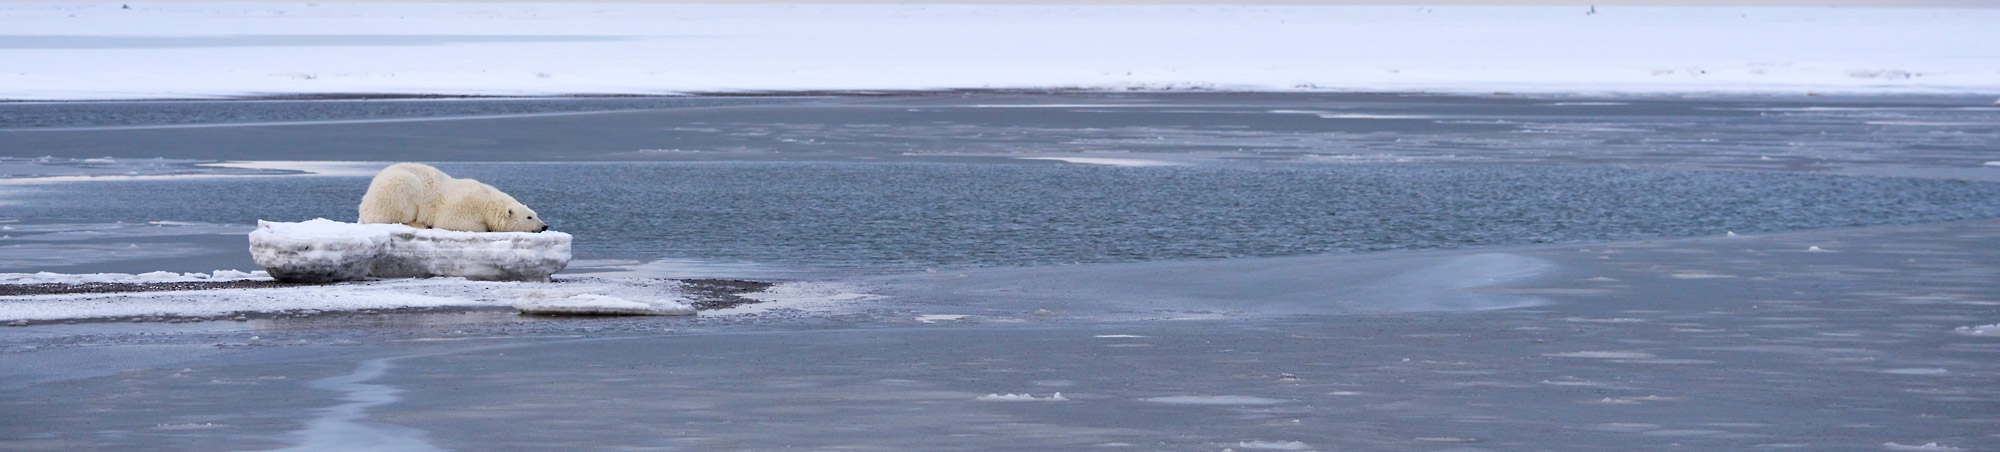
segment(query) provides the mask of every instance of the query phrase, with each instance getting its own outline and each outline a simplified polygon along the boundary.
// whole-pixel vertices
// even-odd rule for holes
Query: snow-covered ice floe
[[[0,323],[35,322],[76,319],[167,317],[217,318],[262,313],[311,313],[424,308],[513,308],[528,314],[561,315],[695,315],[687,290],[677,281],[654,279],[613,279],[579,278],[557,282],[473,281],[460,278],[431,278],[364,281],[340,284],[167,291],[0,296]],[[63,275],[43,274],[31,280],[56,282],[107,281],[138,283],[166,282],[187,279],[183,275],[150,279],[145,275]]]
[[[571,235],[559,232],[468,232],[422,229],[396,224],[356,224],[319,219],[296,223],[259,221],[258,228],[248,235],[253,261],[265,268],[272,278],[282,282],[331,282],[359,280],[371,276],[383,278],[432,277],[461,277],[474,280],[511,281],[547,281],[551,275],[566,267],[571,257]]]
[[[0,273],[0,284],[82,284],[105,283],[165,283],[188,282],[218,282],[269,279],[265,271],[244,272],[233,270],[217,270],[209,273],[180,273],[160,271],[136,274],[110,273],[70,274],[45,272],[31,273]]]

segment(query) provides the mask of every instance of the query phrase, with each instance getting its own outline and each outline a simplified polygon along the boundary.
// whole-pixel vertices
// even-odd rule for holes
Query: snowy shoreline
[[[798,94],[974,90],[1511,93],[1819,93],[2000,93],[2000,61],[1971,55],[2000,54],[2000,42],[1985,38],[2000,9],[1739,7],[1545,6],[1168,5],[974,5],[597,3],[173,3],[0,3],[0,95],[1,100],[53,100],[479,96]]]

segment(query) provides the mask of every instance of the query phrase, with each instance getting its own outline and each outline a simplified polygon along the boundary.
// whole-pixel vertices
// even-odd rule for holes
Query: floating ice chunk
[[[961,321],[968,317],[968,315],[924,315],[913,319],[921,323],[933,323],[943,321]]]
[[[1093,338],[1143,338],[1147,336],[1124,334],[1107,334],[1105,335],[1097,335]]]
[[[356,224],[317,219],[298,223],[259,221],[258,229],[249,234],[250,250],[254,261],[265,268],[274,279],[286,282],[328,282],[358,280],[371,275],[386,278],[452,276],[476,280],[543,281],[569,264],[571,235],[558,232],[466,232],[416,228],[394,224]]]
[[[2000,336],[2000,324],[1993,324],[1991,325],[1985,325],[1962,327],[1955,328],[1955,331],[1961,334],[1980,336]]]
[[[548,315],[695,315],[695,310],[686,304],[672,301],[661,301],[643,302],[596,294],[582,294],[563,298],[532,298],[521,300],[513,305],[524,314]]]
[[[2000,167],[2000,161],[1987,161],[1982,165],[1992,167]]]
[[[413,227],[398,225],[340,223],[322,218],[298,223],[269,222],[259,221],[258,228],[248,235],[252,259],[278,281],[291,282],[328,282],[357,280],[366,277],[375,258],[387,251],[392,229]]]
[[[453,276],[476,280],[517,281],[545,281],[554,273],[566,267],[571,257],[571,235],[559,232],[467,232],[403,227],[392,232],[388,250],[374,261],[370,269],[370,275],[383,278]]]
[[[1057,392],[1048,397],[1035,397],[1030,394],[990,394],[974,398],[978,401],[1003,402],[1064,401],[1069,401],[1059,392]]]
[[[1899,451],[1961,451],[1966,449],[1957,447],[1942,445],[1932,442],[1921,445],[1906,445],[1893,442],[1886,442],[1882,444],[1885,449]]]
[[[1946,369],[1940,368],[1898,368],[1880,371],[1884,373],[1903,375],[1942,375],[1950,372]]]
[[[1238,447],[1249,449],[1278,450],[1298,451],[1309,450],[1312,448],[1305,443],[1297,441],[1246,441],[1238,443]]]

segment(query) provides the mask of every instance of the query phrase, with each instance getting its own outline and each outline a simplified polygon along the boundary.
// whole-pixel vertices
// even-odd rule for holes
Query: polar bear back
[[[431,166],[414,163],[399,163],[386,168],[374,177],[359,207],[359,223],[398,223],[416,227],[475,232],[504,231],[536,232],[547,229],[533,211],[499,190],[473,179],[456,179]]]

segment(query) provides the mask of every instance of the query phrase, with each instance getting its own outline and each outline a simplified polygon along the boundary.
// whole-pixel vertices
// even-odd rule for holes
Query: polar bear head
[[[512,202],[505,209],[503,218],[496,224],[489,225],[489,230],[495,232],[540,232],[545,231],[549,228],[544,221],[533,210],[518,202]]]

